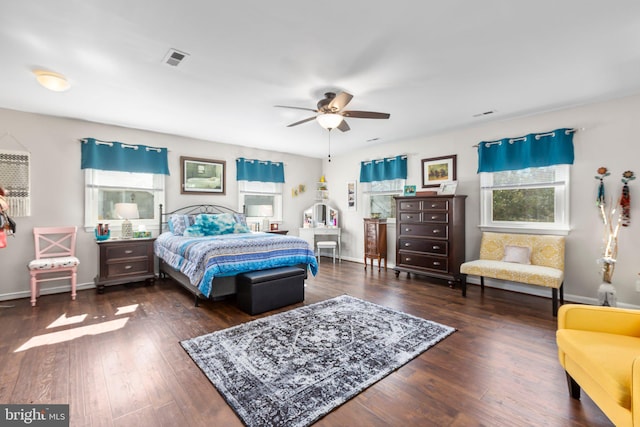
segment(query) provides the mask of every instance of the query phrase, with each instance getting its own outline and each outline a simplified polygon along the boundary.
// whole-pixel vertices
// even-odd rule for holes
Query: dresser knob
[[[126,270],[130,269],[133,267],[130,265],[128,265],[123,268]]]
[[[436,204],[432,204],[431,206],[432,208],[436,208],[437,205]]]
[[[405,243],[404,245],[405,247],[409,247],[412,245],[409,243]]]
[[[435,266],[439,266],[440,264],[440,262],[433,262],[434,267]]]
[[[434,229],[433,232],[435,234],[437,234],[441,231],[438,229]]]
[[[405,258],[406,261],[409,262],[412,260],[410,257]]]
[[[406,228],[405,230],[406,232],[410,232],[412,230],[410,228]]]
[[[441,248],[438,246],[433,246],[432,248],[433,250],[437,250]]]
[[[130,254],[134,252],[131,250],[125,250],[125,254]]]
[[[436,220],[437,218],[437,216],[432,216],[431,218],[432,220]]]
[[[407,219],[411,219],[414,217],[411,215],[407,215]]]

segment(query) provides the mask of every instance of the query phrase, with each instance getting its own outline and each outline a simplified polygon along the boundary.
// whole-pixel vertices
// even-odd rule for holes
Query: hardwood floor
[[[194,308],[192,296],[170,280],[157,280],[155,286],[136,285],[111,287],[99,296],[94,290],[80,291],[75,302],[66,294],[42,296],[34,309],[27,299],[2,302],[16,307],[0,309],[0,403],[69,403],[71,426],[243,426],[237,416],[180,346],[179,341],[274,313],[251,317],[236,308],[233,299],[204,303]],[[551,300],[488,288],[482,295],[478,286],[471,286],[465,299],[458,290],[425,278],[402,274],[397,278],[392,270],[364,269],[362,264],[346,262],[335,264],[323,257],[318,276],[307,279],[305,304],[347,294],[457,328],[455,333],[318,421],[314,426],[611,426],[610,422],[585,394],[579,402],[569,398],[564,372],[559,365],[555,343],[556,319],[551,316]]]

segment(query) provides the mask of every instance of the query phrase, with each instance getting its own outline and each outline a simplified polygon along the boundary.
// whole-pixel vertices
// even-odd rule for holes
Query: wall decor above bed
[[[226,167],[226,162],[221,160],[212,160],[199,158],[195,158],[180,156],[181,178],[181,194],[216,194],[225,195]]]

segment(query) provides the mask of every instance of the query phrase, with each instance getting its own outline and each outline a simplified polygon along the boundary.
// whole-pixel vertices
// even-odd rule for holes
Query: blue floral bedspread
[[[217,277],[231,276],[245,272],[307,263],[312,274],[316,275],[318,267],[313,251],[305,240],[298,237],[267,233],[246,233],[199,237],[176,236],[170,232],[164,232],[154,242],[155,254],[170,266],[186,275],[190,280],[191,284],[197,287],[202,294],[209,298],[211,292],[212,280]]]

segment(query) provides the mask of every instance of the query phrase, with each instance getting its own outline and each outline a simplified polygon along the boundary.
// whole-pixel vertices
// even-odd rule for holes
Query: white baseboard
[[[70,283],[69,285],[65,285],[45,288],[43,286],[40,291],[40,295],[47,295],[61,293],[71,293],[71,288]],[[12,300],[16,299],[27,298],[31,298],[31,294],[30,289],[11,293],[0,294],[0,301]],[[84,290],[89,289],[95,289],[95,285],[92,281],[88,283],[78,284],[76,286],[76,291]]]

